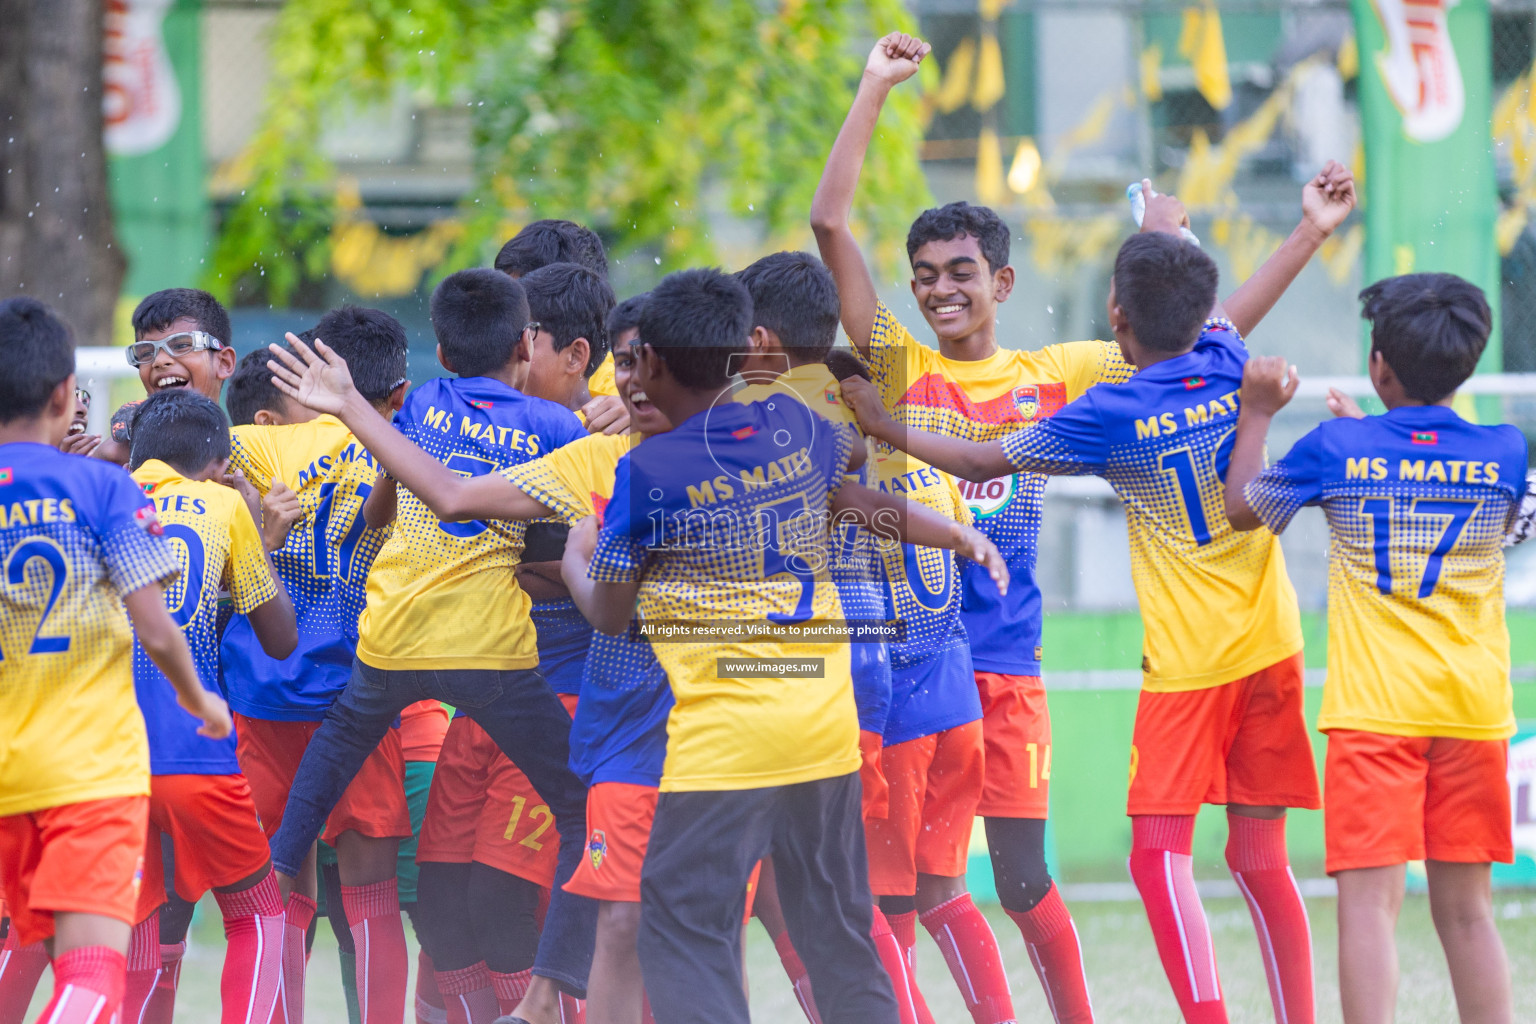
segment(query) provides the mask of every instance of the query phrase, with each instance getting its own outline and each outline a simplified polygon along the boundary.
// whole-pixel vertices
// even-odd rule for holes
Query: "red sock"
[[[512,1015],[519,1004],[525,996],[531,982],[531,968],[515,973],[490,972],[493,987],[502,1015]]]
[[[891,980],[899,1010],[899,1024],[918,1024],[916,1001],[921,998],[917,990],[916,979],[911,976],[905,952],[896,938],[886,917],[877,906],[873,910],[873,923],[872,935],[881,963]]]
[[[270,872],[254,886],[235,893],[214,893],[223,917],[227,945],[220,986],[222,1011],[221,1024],[270,1024],[277,1016],[277,1008],[282,999],[283,958],[286,924],[284,907],[275,874]]]
[[[917,976],[915,965],[915,953],[917,912],[914,910],[899,914],[884,914],[894,938],[902,950],[909,977],[915,980]],[[936,1024],[919,989],[914,985],[912,993],[916,1017],[920,1024]]]
[[[1141,895],[1163,967],[1187,1024],[1227,1024],[1213,944],[1203,908],[1193,880],[1191,855],[1195,816],[1133,816],[1133,847],[1129,861],[1130,873]]]
[[[560,997],[560,1024],[585,1024],[585,1001],[578,999],[562,991]]]
[[[1056,1024],[1092,1024],[1093,1013],[1083,966],[1079,938],[1070,914],[1053,882],[1048,894],[1027,912],[1005,911],[1020,929],[1031,961],[1044,991]]]
[[[13,921],[0,952],[0,1024],[21,1024],[43,973],[50,961],[44,944],[40,941],[24,947],[19,944],[18,933]]]
[[[920,919],[942,950],[975,1024],[1011,1024],[1015,1019],[1006,972],[1003,966],[994,934],[968,892],[922,914]]]
[[[404,1017],[406,981],[409,969],[408,955],[398,897],[397,879],[391,879],[363,886],[341,886],[344,907],[357,952],[357,985],[362,1024],[398,1024]]]
[[[501,1014],[490,973],[482,960],[469,967],[451,971],[436,971],[437,990],[442,994],[449,1024],[491,1024]]]
[[[160,951],[158,909],[132,929],[126,961],[125,987],[121,1007],[122,1024],[141,1024],[147,1014],[148,1005],[157,988],[163,969]]]
[[[126,957],[110,947],[90,946],[71,950],[53,959],[55,982],[53,996],[37,1020],[49,1024],[98,1024],[111,1021],[121,1008],[126,980]]]
[[[643,995],[641,1024],[656,1024],[647,995]]]
[[[1249,906],[1259,940],[1277,1024],[1312,1024],[1314,1017],[1314,997],[1310,929],[1306,908],[1289,865],[1285,840],[1285,818],[1266,820],[1228,813],[1229,835],[1225,859]]]
[[[315,901],[304,895],[296,892],[289,895],[286,905],[282,964],[284,1004],[287,1024],[303,1024],[306,967],[308,958],[307,933],[317,909]]]
[[[430,956],[423,949],[418,951],[417,980],[415,995],[416,1024],[447,1024],[446,1006],[436,983],[434,965]]]
[[[179,978],[186,947],[185,940],[174,944],[160,944],[161,971],[158,982],[145,1008],[141,1024],[172,1024]]]
[[[822,1024],[812,991],[808,973],[793,945],[786,930],[773,940],[782,964],[791,983],[796,999],[810,1024]]]

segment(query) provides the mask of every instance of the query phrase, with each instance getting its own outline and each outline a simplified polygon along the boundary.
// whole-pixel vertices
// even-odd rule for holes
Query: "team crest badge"
[[[1013,389],[1012,396],[1015,407],[1022,418],[1027,420],[1035,418],[1038,413],[1040,405],[1039,398],[1039,388],[1035,386],[1020,386]]]
[[[589,857],[594,870],[600,868],[606,856],[607,850],[607,845],[604,831],[596,828],[592,833],[587,846]]]

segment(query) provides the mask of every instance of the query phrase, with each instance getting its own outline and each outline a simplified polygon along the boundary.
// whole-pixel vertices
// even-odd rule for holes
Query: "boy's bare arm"
[[[163,587],[158,583],[152,583],[124,595],[124,604],[138,640],[150,659],[165,675],[176,692],[179,705],[203,723],[197,733],[212,739],[221,739],[229,735],[233,726],[227,706],[223,700],[203,687],[198,677],[191,653],[184,636],[166,608]]]
[[[867,435],[914,456],[952,475],[980,483],[1016,472],[1004,453],[1000,442],[975,442],[941,435],[905,426],[894,421],[873,385],[859,377],[851,377],[841,384],[844,401],[853,409]]]
[[[1354,180],[1348,167],[1331,160],[1303,189],[1303,218],[1286,240],[1257,271],[1222,303],[1221,309],[1245,338],[1259,324],[1334,230],[1345,220],[1356,203]]]
[[[810,219],[821,257],[833,275],[839,291],[842,325],[861,353],[868,352],[878,301],[875,286],[850,227],[850,217],[861,169],[885,99],[891,88],[913,75],[931,47],[919,39],[896,31],[879,39],[870,54],[854,101],[833,146],[811,206]]]
[[[364,501],[362,512],[367,526],[372,529],[381,529],[391,524],[396,516],[398,505],[398,487],[395,478],[382,471],[376,479],[372,490]]]
[[[1244,488],[1263,471],[1266,435],[1273,416],[1290,401],[1298,385],[1297,370],[1282,357],[1251,357],[1245,366],[1240,397],[1240,410],[1232,454],[1225,481],[1224,505],[1227,518],[1235,530],[1246,531],[1265,525],[1247,502]]]
[[[599,529],[597,517],[588,516],[570,527],[561,564],[561,573],[571,598],[593,627],[604,633],[617,636],[626,632],[635,612],[639,582],[618,583],[600,582],[592,579],[589,573],[592,557],[595,551]]]
[[[292,654],[297,644],[296,620],[291,601],[281,580],[273,573],[272,578],[277,590],[274,596],[251,611],[247,616],[265,654],[276,660],[282,660]]]

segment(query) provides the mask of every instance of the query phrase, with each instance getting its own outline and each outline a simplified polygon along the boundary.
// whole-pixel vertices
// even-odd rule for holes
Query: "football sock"
[[[810,1024],[822,1024],[813,996],[807,970],[794,948],[787,930],[774,938],[774,945],[791,983],[796,999]]]
[[[53,959],[55,982],[53,996],[37,1020],[50,1024],[98,1024],[112,1020],[121,1008],[126,980],[126,957],[113,949],[102,946],[78,947]]]
[[[21,947],[14,921],[0,949],[0,1024],[21,1024],[43,973],[49,962],[47,951],[42,941]]]
[[[409,961],[398,897],[397,879],[391,878],[363,886],[342,886],[343,902],[358,958],[356,977],[363,1024],[398,1024],[404,1017],[406,983],[409,970]]]
[[[466,968],[449,971],[437,971],[435,976],[437,987],[443,998],[449,1024],[491,1024],[501,1014],[490,974],[482,960]]]
[[[157,983],[146,1005],[141,1024],[172,1024],[180,973],[186,949],[185,940],[174,943],[161,943],[159,950],[162,969]]]
[[[297,892],[289,894],[286,906],[282,964],[284,1000],[287,1024],[302,1024],[304,1011],[304,994],[307,959],[307,933],[317,909],[315,901]]]
[[[562,991],[560,997],[560,1018],[561,1024],[585,1024],[585,1001],[578,999]]]
[[[283,953],[286,924],[284,908],[275,875],[270,872],[258,884],[238,892],[213,894],[223,916],[227,945],[220,986],[222,1011],[220,1024],[269,1024],[278,1018],[278,1006],[282,999]]]
[[[915,953],[917,914],[915,910],[898,913],[881,912],[886,918],[894,938],[902,950],[906,965],[908,976],[915,980],[917,976],[915,965]],[[914,985],[911,992],[916,1016],[919,1024],[936,1024],[919,989]]]
[[[1015,1020],[1006,972],[1003,966],[994,933],[968,893],[962,894],[920,915],[920,919],[940,947],[975,1024],[1009,1024]]]
[[[1026,912],[1005,911],[1018,927],[1024,939],[1031,962],[1040,981],[1056,1024],[1091,1024],[1093,1017],[1078,935],[1073,920],[1056,887],[1053,883],[1046,897]]]
[[[349,1024],[362,1024],[356,977],[357,971],[357,957],[355,952],[338,946],[338,958],[340,969],[340,978]]]
[[[1191,853],[1195,818],[1191,815],[1145,815],[1133,817],[1133,847],[1129,861],[1130,873],[1141,896],[1164,970],[1187,1024],[1226,1024],[1227,1020],[1210,931],[1193,878]]]
[[[443,998],[436,985],[435,969],[431,958],[424,949],[418,951],[417,980],[415,995],[416,1024],[447,1024],[446,1009]]]
[[[531,968],[510,974],[490,971],[493,989],[497,998],[501,1014],[511,1015],[525,996],[531,982],[532,976]]]
[[[156,990],[163,968],[160,950],[158,912],[154,912],[144,921],[135,926],[131,933],[125,968],[125,985],[121,1006],[122,1024],[143,1024],[148,1004]]]
[[[1225,859],[1248,904],[1259,942],[1277,1024],[1312,1024],[1314,1017],[1314,994],[1310,929],[1306,909],[1288,862],[1285,838],[1285,818],[1267,820],[1228,813],[1229,833]]]
[[[893,934],[891,925],[877,905],[873,910],[873,926],[871,934],[880,960],[892,983],[899,1011],[899,1024],[918,1024],[915,994],[917,988],[915,979],[910,975],[904,950]]]

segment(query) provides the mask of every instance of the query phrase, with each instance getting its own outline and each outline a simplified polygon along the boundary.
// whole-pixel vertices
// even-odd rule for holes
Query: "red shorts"
[[[878,896],[909,896],[915,894],[918,873],[954,878],[965,874],[971,834],[983,787],[984,729],[982,722],[974,722],[888,747],[882,751],[882,768],[891,785],[888,818],[865,822],[871,892]]]
[[[447,710],[439,700],[424,700],[409,705],[400,714],[401,724],[399,729],[403,759],[408,762],[436,762],[449,725],[450,717]]]
[[[97,914],[132,925],[142,879],[149,798],[138,796],[86,801],[0,818],[0,889],[6,893],[11,924],[22,947],[53,937],[55,914],[63,912]]]
[[[1046,819],[1048,810],[1049,781],[1051,773],[1051,724],[1044,686],[1039,676],[1025,676],[976,671],[975,676],[983,709],[984,761],[984,785],[977,813],[985,817]]]
[[[262,871],[271,862],[268,841],[261,827],[248,783],[244,775],[176,775],[152,776],[145,865],[135,921],[141,921],[165,902],[164,866],[160,854],[162,833],[171,837],[174,849],[175,891],[182,899],[195,903],[206,891],[234,884]]]
[[[1507,775],[1508,741],[1405,737],[1362,731],[1336,729],[1329,732],[1325,772],[1327,802],[1325,812],[1326,872],[1394,865],[1422,859],[1466,863],[1513,862],[1511,803]]]
[[[882,738],[881,734],[860,729],[859,740],[861,759],[860,776],[862,799],[861,810],[864,821],[886,818],[889,810],[889,786],[883,773],[881,764]]]
[[[1210,688],[1176,692],[1141,692],[1135,721],[1130,764],[1129,815],[1190,815],[1204,803],[1319,809],[1321,804],[1315,761],[1303,711],[1304,663],[1300,651],[1292,657],[1243,678]]]
[[[322,838],[331,845],[342,832],[353,831],[372,838],[408,838],[413,834],[404,789],[404,765],[398,729],[389,729],[377,748],[370,753],[328,818]],[[319,722],[253,719],[235,714],[238,759],[249,786],[263,830],[269,838],[277,831],[298,766]]]
[[[586,797],[588,836],[586,852],[565,888],[568,892],[598,900],[613,902],[640,902],[641,872],[659,792],[655,787],[627,783],[608,782],[592,785]]]

